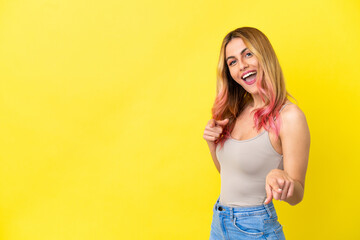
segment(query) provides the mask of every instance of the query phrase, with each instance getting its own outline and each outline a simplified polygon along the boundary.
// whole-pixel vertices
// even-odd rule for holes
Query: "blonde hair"
[[[221,47],[217,70],[217,84],[216,91],[217,95],[212,110],[214,120],[220,120],[225,118],[229,118],[229,122],[226,126],[221,137],[215,143],[224,142],[229,136],[234,126],[236,117],[240,114],[247,103],[251,100],[251,96],[242,86],[232,79],[230,72],[225,59],[225,53],[227,44],[234,38],[241,38],[247,47],[258,60],[259,65],[257,86],[259,90],[259,94],[264,103],[264,107],[255,109],[254,120],[255,125],[258,131],[263,127],[267,130],[274,130],[278,138],[280,130],[280,121],[275,122],[274,117],[278,118],[280,108],[286,101],[288,96],[294,99],[286,90],[284,76],[277,57],[273,48],[270,42],[263,32],[253,27],[242,27],[234,30],[228,33],[223,40]]]

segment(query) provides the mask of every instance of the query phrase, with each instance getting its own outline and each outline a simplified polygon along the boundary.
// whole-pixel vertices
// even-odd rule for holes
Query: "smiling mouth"
[[[242,78],[247,85],[252,85],[254,82],[255,84],[257,73],[256,71],[253,72],[249,73],[245,75]]]
[[[252,78],[250,77],[256,76],[257,72],[258,71],[251,71],[253,72],[249,72],[241,77],[244,81],[249,81],[246,79]]]

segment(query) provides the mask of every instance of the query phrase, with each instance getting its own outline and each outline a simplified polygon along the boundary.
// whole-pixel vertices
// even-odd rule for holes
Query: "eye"
[[[250,56],[254,55],[250,52],[248,52],[248,54],[247,52],[245,56]]]
[[[229,62],[229,66],[231,66],[237,61],[234,60]]]

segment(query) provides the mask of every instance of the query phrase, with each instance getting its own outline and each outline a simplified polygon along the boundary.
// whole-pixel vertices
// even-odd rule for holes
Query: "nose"
[[[240,71],[244,71],[248,66],[248,64],[244,61],[240,60],[239,63]]]

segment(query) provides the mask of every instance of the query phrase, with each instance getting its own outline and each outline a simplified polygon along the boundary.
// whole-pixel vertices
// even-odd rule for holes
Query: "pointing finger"
[[[270,186],[271,185],[266,184],[265,188],[266,190],[267,197],[264,203],[264,204],[268,204],[272,199],[272,190]]]

